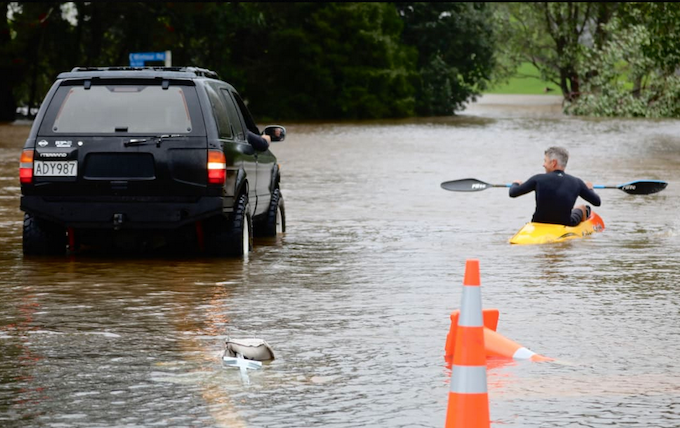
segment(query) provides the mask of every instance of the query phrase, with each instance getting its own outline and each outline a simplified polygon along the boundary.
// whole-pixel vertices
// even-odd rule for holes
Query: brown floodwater
[[[451,377],[443,356],[452,311],[459,308],[466,259],[480,260],[483,306],[500,310],[498,333],[556,362],[493,362],[487,371],[491,421],[493,427],[680,427],[680,120],[574,118],[563,116],[551,97],[517,103],[502,97],[487,97],[455,117],[366,122],[286,123],[287,141],[271,145],[282,166],[282,192],[287,210],[287,233],[274,240],[256,240],[254,251],[244,260],[205,258],[199,255],[79,254],[61,257],[24,257],[21,250],[22,216],[19,207],[18,161],[29,124],[0,125],[0,427],[309,427],[443,427]],[[572,153],[567,171],[597,184],[616,185],[643,178],[669,181],[668,189],[654,195],[634,196],[617,189],[598,190],[604,203],[597,209],[607,229],[589,238],[554,245],[512,246],[506,241],[532,216],[533,195],[510,200],[506,189],[494,188],[475,193],[448,192],[440,188],[441,181],[472,177],[491,183],[504,183],[542,172],[543,152],[550,145],[564,145]],[[278,357],[243,379],[238,370],[221,364],[226,337],[265,339]]]

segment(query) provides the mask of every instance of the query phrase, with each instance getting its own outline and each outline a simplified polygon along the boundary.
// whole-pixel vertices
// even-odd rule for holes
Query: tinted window
[[[187,91],[195,92],[194,87],[170,87],[164,90],[161,86],[133,85],[92,85],[89,90],[81,86],[63,86],[55,98],[56,105],[51,105],[49,110],[58,110],[45,119],[54,118],[49,129],[55,133],[112,133],[117,132],[140,133],[185,134],[192,132],[192,122],[187,102]]]
[[[252,133],[260,134],[259,130],[256,125],[256,124],[251,115],[245,104],[238,94],[234,92],[231,92],[240,110],[245,121],[246,126]]]
[[[218,133],[220,138],[231,139],[234,133],[232,129],[226,107],[222,99],[212,86],[206,86],[206,91],[210,100],[214,115],[218,128]]]
[[[235,134],[239,140],[245,140],[245,132],[237,111],[237,108],[229,94],[229,91],[223,88],[221,91],[224,101],[227,107],[227,111],[234,130]]]

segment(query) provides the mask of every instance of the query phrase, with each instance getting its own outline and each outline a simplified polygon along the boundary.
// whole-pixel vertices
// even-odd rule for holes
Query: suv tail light
[[[226,176],[226,159],[224,154],[222,151],[210,150],[208,153],[208,161],[207,165],[208,173],[208,184],[224,184]]]
[[[19,177],[20,175],[20,183],[24,184],[28,184],[32,183],[33,179],[33,168],[34,150],[23,150],[20,160]]]

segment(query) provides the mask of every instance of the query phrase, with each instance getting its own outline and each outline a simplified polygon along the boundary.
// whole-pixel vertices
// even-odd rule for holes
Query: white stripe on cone
[[[464,286],[463,288],[460,314],[458,321],[458,326],[471,327],[483,327],[482,305],[481,298],[481,290],[479,286]]]
[[[486,366],[465,366],[453,365],[452,369],[451,388],[449,392],[463,394],[474,394],[487,393],[487,389]]]

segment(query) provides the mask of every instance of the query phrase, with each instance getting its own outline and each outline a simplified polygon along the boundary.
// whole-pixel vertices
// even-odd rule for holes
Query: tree
[[[414,47],[418,53],[417,67],[419,74],[416,84],[416,112],[420,115],[450,115],[463,108],[465,102],[475,98],[486,86],[491,78],[495,63],[492,13],[492,9],[486,3],[472,2],[398,2],[396,6],[405,24],[402,39],[406,45]]]
[[[35,97],[39,91],[38,83],[42,73],[39,64],[40,54],[50,36],[48,32],[54,27],[49,25],[56,4],[25,3],[3,2],[0,7],[6,18],[0,26],[0,80],[0,120],[11,121],[15,119],[17,102],[26,103],[31,94]],[[17,91],[18,85],[23,90]]]
[[[620,6],[620,3],[576,2],[511,2],[495,4],[499,29],[497,46],[506,66],[506,70],[514,70],[522,62],[529,62],[537,68],[543,80],[550,81],[559,86],[565,100],[571,101],[579,97],[581,90],[581,83],[586,76],[579,75],[578,70],[582,68],[584,46],[599,46],[606,42],[608,34],[601,30]]]
[[[643,54],[647,57],[665,74],[674,74],[680,63],[680,45],[678,41],[680,37],[680,4],[671,2],[626,2],[622,6],[619,16],[622,28],[639,25],[643,25],[649,33],[651,43],[645,47]]]
[[[235,63],[242,64],[243,73],[248,77],[244,91],[251,100],[253,112],[272,117],[277,112],[288,117],[310,119],[403,117],[414,114],[412,81],[415,53],[413,49],[402,45],[400,39],[402,24],[392,4],[372,3],[258,3],[253,5],[261,12],[267,31],[256,32],[251,28],[243,28],[239,35],[245,46],[234,50]]]
[[[164,7],[149,3],[82,2],[70,3],[46,2],[11,3],[16,6],[6,21],[11,33],[10,41],[0,49],[0,64],[10,62],[14,79],[6,81],[11,88],[11,92],[19,103],[30,107],[38,105],[59,72],[69,70],[76,66],[127,65],[128,53],[139,47],[148,47],[168,46],[156,35],[164,33],[165,29],[157,16],[163,16]],[[74,26],[66,18],[64,12],[67,7],[73,7],[77,21]],[[6,120],[14,120],[13,111]]]
[[[498,3],[496,18],[505,24],[500,26],[499,40],[507,40],[506,44],[499,43],[503,54],[499,63],[506,65],[505,69],[497,68],[496,75],[507,76],[522,61],[529,61],[540,71],[542,79],[554,82],[561,87],[567,113],[585,115],[616,116],[675,117],[680,116],[680,77],[675,73],[680,67],[680,5],[668,2],[583,3],[575,2]]]
[[[494,58],[490,9],[486,3],[463,3],[297,2],[293,3],[233,2],[1,2],[0,10],[11,11],[0,25],[0,78],[0,116],[10,119],[15,109],[13,98],[20,104],[38,105],[59,72],[78,66],[126,66],[130,52],[172,50],[173,65],[190,65],[213,69],[238,89],[258,118],[319,119],[404,117],[415,115],[450,115],[481,92],[490,77]]]
[[[13,92],[13,87],[16,83],[16,77],[18,73],[16,61],[17,59],[13,51],[13,47],[11,43],[11,34],[9,20],[0,20],[0,122],[9,121],[13,121],[15,117],[15,113],[17,105]],[[0,13],[7,16],[10,6],[10,2],[0,2]]]
[[[603,46],[586,49],[585,58],[591,69],[598,70],[585,82],[582,96],[566,105],[565,110],[571,114],[598,116],[650,117],[680,117],[680,78],[675,71],[679,67],[680,51],[672,42],[679,34],[677,24],[663,25],[663,22],[677,23],[680,16],[680,9],[672,4],[650,6],[644,3],[639,9],[634,5],[626,5],[626,11],[602,28],[613,36]]]

